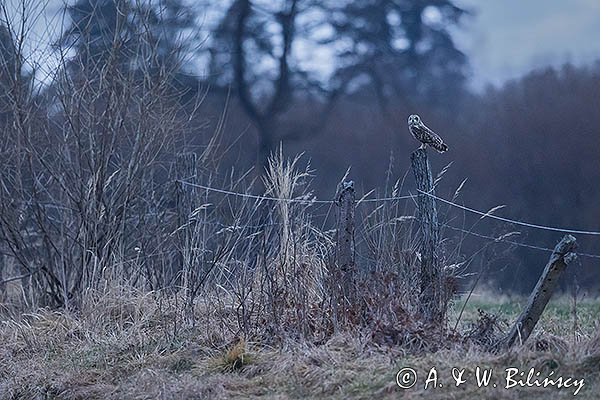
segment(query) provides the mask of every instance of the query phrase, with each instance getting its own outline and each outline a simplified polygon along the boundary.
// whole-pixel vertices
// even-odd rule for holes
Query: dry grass
[[[535,335],[529,343],[507,354],[489,354],[461,335],[448,336],[437,352],[421,351],[409,345],[378,345],[367,329],[333,335],[323,343],[317,345],[298,340],[286,340],[274,349],[259,341],[237,337],[216,326],[202,324],[204,309],[196,307],[198,323],[196,327],[181,328],[175,300],[166,301],[166,295],[159,293],[144,294],[118,287],[105,294],[89,293],[84,308],[75,313],[59,312],[42,309],[35,313],[2,318],[0,331],[0,398],[29,399],[56,398],[60,399],[247,398],[388,398],[477,399],[494,397],[500,399],[532,398],[553,399],[572,397],[573,390],[529,388],[478,388],[475,383],[453,387],[450,373],[453,367],[465,368],[471,375],[477,366],[502,371],[508,367],[516,367],[526,371],[532,367],[547,374],[552,369],[557,374],[585,379],[585,385],[576,398],[597,399],[600,392],[600,303],[596,300],[582,301],[578,305],[579,335],[572,336],[572,321],[562,313],[569,300],[559,299],[552,302]],[[517,309],[512,300],[499,301],[487,297],[466,308],[464,328],[476,319],[477,308],[484,304],[492,312],[498,309]],[[413,367],[421,378],[417,387],[402,391],[395,383],[396,371],[407,366]],[[424,378],[433,366],[438,370],[440,381],[448,384],[442,388],[423,390]],[[223,310],[222,318],[236,318],[233,311]],[[515,313],[504,313],[511,320]]]
[[[201,206],[194,205],[194,219],[185,224],[187,239],[180,244],[187,252],[181,270],[170,271],[176,276],[188,273],[187,279],[162,282],[155,291],[141,275],[135,279],[118,268],[107,272],[69,298],[69,307],[50,308],[25,306],[18,301],[23,282],[11,281],[0,299],[0,362],[0,399],[55,399],[290,398],[461,398],[559,398],[572,396],[573,391],[532,388],[480,388],[472,381],[457,387],[451,385],[451,368],[464,368],[471,377],[477,366],[494,369],[499,374],[509,366],[586,379],[579,398],[598,399],[600,375],[600,302],[592,299],[579,301],[576,315],[568,298],[555,300],[544,315],[534,336],[523,346],[506,354],[493,354],[486,350],[503,334],[503,318],[512,322],[526,300],[474,293],[463,313],[459,298],[448,311],[449,327],[458,326],[457,332],[439,323],[424,323],[417,314],[417,243],[408,209],[399,204],[385,204],[368,211],[367,222],[359,233],[360,272],[357,278],[357,302],[347,310],[349,324],[337,326],[333,319],[330,274],[332,247],[331,232],[315,226],[314,205],[285,202],[269,205],[209,199],[207,193]],[[273,158],[264,182],[267,194],[287,199],[310,198],[309,170],[297,171],[297,160],[286,162],[280,153]],[[402,391],[396,383],[396,373],[403,367],[414,367],[421,379],[416,387]],[[424,390],[425,376],[434,366],[444,387]],[[129,268],[139,274],[154,265],[151,257],[130,262]],[[463,258],[451,254],[443,258],[444,265],[464,264]],[[223,220],[223,214],[231,216],[232,224],[210,230],[206,227]],[[266,209],[262,218],[255,215]]]
[[[425,391],[417,388],[402,392],[395,383],[396,371],[410,365],[423,374],[435,365],[444,380],[452,366],[461,366],[471,371],[478,365],[501,369],[510,365],[548,369],[587,380],[580,397],[597,399],[600,352],[598,301],[580,301],[576,319],[567,302],[557,302],[546,312],[536,335],[526,345],[508,354],[495,355],[485,351],[502,333],[501,316],[513,320],[522,300],[473,297],[454,332],[440,322],[424,324],[418,314],[421,282],[418,225],[411,200],[361,203],[355,231],[356,292],[348,306],[339,307],[334,242],[336,205],[310,201],[312,170],[297,158],[287,162],[281,149],[269,159],[266,174],[219,166],[220,152],[228,147],[219,138],[226,112],[215,135],[188,143],[188,136],[200,133],[202,94],[189,101],[176,82],[178,59],[155,71],[153,62],[134,71],[121,62],[124,48],[133,52],[131,60],[152,60],[153,28],[141,22],[137,49],[129,49],[119,33],[105,50],[109,58],[90,65],[86,57],[69,59],[69,48],[56,49],[64,56],[49,92],[39,97],[17,72],[9,88],[7,135],[0,159],[0,399],[309,398],[479,398],[491,394],[499,398],[570,396],[571,391],[505,390],[477,389],[473,384]],[[453,299],[459,276],[477,256],[483,263],[503,254],[489,242],[473,254],[465,254],[462,235],[439,242],[439,259],[444,268],[443,301]],[[381,197],[395,197],[403,193],[404,178],[394,182],[391,167]],[[280,201],[251,196],[261,178],[263,193]],[[25,6],[20,11],[23,20],[33,21]],[[449,309],[450,327],[459,313]],[[27,28],[13,34],[22,42]],[[335,310],[343,309],[344,318],[337,318]]]

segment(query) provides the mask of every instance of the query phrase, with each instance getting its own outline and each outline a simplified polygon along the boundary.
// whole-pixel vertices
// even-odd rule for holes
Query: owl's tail
[[[434,148],[434,149],[441,153],[445,152],[450,148],[440,139],[439,141],[435,141],[429,144]]]

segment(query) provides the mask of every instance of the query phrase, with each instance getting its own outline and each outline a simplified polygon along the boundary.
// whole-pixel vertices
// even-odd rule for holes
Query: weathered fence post
[[[568,264],[572,262],[576,257],[574,251],[577,247],[576,240],[572,235],[566,235],[556,246],[542,274],[529,298],[527,305],[519,317],[506,338],[503,343],[507,349],[517,343],[523,343],[528,339],[552,295],[560,276]]]
[[[354,304],[355,298],[355,283],[356,275],[355,252],[355,239],[354,235],[355,227],[355,196],[354,183],[351,181],[345,181],[338,188],[336,196],[336,204],[338,208],[337,219],[336,264],[336,268],[333,275],[333,287],[336,292],[333,296],[335,300],[335,318],[339,321],[346,321],[348,316],[347,310]]]
[[[421,294],[420,298],[421,310],[426,320],[433,321],[438,321],[442,319],[445,309],[443,298],[445,294],[442,272],[438,255],[438,249],[440,241],[438,217],[435,199],[421,192],[418,198],[418,218],[422,235],[421,250],[421,260],[420,283]],[[418,190],[435,196],[433,178],[425,149],[418,149],[411,154],[411,162]]]
[[[181,226],[186,223],[193,208],[196,192],[196,188],[191,185],[198,184],[197,183],[197,157],[196,153],[181,153],[177,155],[176,162],[177,190],[176,196],[178,220],[179,226]],[[193,184],[188,185],[181,182],[183,181]]]
[[[176,174],[177,178],[176,193],[176,202],[178,222],[178,248],[179,258],[178,273],[181,273],[181,285],[185,290],[186,301],[185,310],[187,320],[193,319],[193,304],[194,296],[193,289],[195,286],[196,273],[192,268],[192,255],[194,228],[190,223],[189,218],[194,208],[197,194],[197,190],[193,185],[197,183],[197,157],[196,153],[182,153],[177,155],[176,162]],[[184,181],[192,185],[183,183]]]

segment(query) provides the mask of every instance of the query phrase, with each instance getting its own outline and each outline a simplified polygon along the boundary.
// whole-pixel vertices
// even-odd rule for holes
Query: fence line
[[[600,236],[600,232],[561,228],[540,225],[498,216],[458,204],[427,192],[419,191],[419,193],[429,196],[446,204],[480,216],[483,218],[489,218],[526,227],[556,232],[578,234],[596,236]],[[336,202],[332,200],[302,199],[289,199],[255,195],[231,191],[193,183],[182,180],[177,180],[177,182],[209,191],[237,197],[248,198],[265,201],[280,201],[293,203],[310,204],[333,204]],[[553,249],[531,245],[484,235],[445,224],[444,226],[454,230],[478,237],[507,243],[521,247],[551,252]],[[419,195],[406,195],[390,197],[369,199],[362,199],[357,201],[357,205],[361,203],[382,202],[410,199],[417,197]],[[598,259],[600,259],[600,255],[584,253],[577,253],[581,256]],[[250,227],[255,229],[277,224],[268,224]],[[44,206],[63,208],[53,204],[45,203]],[[218,224],[225,228],[235,228],[224,224]]]
[[[502,217],[491,214],[489,212],[485,213],[481,211],[455,203],[432,194],[421,191],[418,192],[431,197],[444,203],[458,208],[481,216],[485,218],[490,218],[517,225],[543,230],[565,233],[587,235],[600,236],[600,232],[561,228],[547,226],[534,224]]]
[[[502,239],[502,236],[498,237],[488,236],[460,228],[447,224],[442,224],[442,227],[448,228],[457,231],[480,238],[506,243],[519,247],[538,250],[551,253],[554,251],[553,249]],[[243,226],[229,225],[220,223],[212,222],[211,225],[216,225],[221,227],[224,229],[258,229],[282,225],[281,223],[275,223],[251,226]],[[124,261],[124,263],[129,263],[137,261],[141,259],[145,259],[158,256],[178,253],[178,250],[170,250],[145,254],[145,253],[140,254],[140,255]],[[16,280],[20,279],[41,271],[39,268],[26,274],[14,277],[8,278],[0,282],[1,285]],[[600,255],[576,252],[579,257],[584,257],[596,259],[600,259]],[[373,261],[373,260],[357,252],[356,256],[362,259]]]
[[[526,227],[543,230],[565,233],[600,236],[600,232],[596,231],[590,231],[574,229],[560,228],[530,223],[498,216],[458,204],[427,192],[417,190],[422,194],[429,196],[444,203],[486,218],[490,218],[509,223]],[[219,193],[233,196],[250,198],[258,200],[273,201],[282,201],[286,202],[310,204],[314,203],[327,204],[333,204],[334,200],[320,200],[314,199],[310,200],[302,199],[288,199],[265,196],[260,196],[230,191],[192,183],[181,180],[179,180],[180,183]],[[418,195],[407,195],[382,198],[368,199],[362,199],[356,203],[377,202],[383,202],[414,198]]]
[[[397,196],[381,198],[367,199],[362,199],[358,201],[357,200],[357,205],[362,203],[379,202],[385,202],[399,200],[409,199],[413,199],[418,196],[414,195],[406,195],[402,196]]]
[[[206,190],[227,195],[258,200],[269,201],[279,201],[292,203],[313,204],[334,204],[335,200],[302,199],[296,199],[280,198],[269,196],[263,196],[237,192],[207,186],[189,182],[182,180],[177,180],[179,183]],[[357,201],[357,203],[382,202],[407,199],[415,198],[415,195],[405,195],[403,196],[369,199],[361,199]]]
[[[492,240],[496,242],[502,242],[524,248],[533,249],[553,253],[553,249],[505,239],[501,236],[497,237],[490,236],[463,229],[449,224],[444,223],[440,226],[456,231],[484,239]],[[215,222],[203,222],[203,224],[215,225],[225,229],[260,229],[277,226],[282,226],[284,223],[273,223],[258,225],[250,225],[252,226],[244,225],[231,225]],[[600,255],[577,252],[578,256],[597,259],[600,259]]]
[[[321,204],[332,204],[335,202],[331,200],[303,199],[293,199],[279,198],[268,196],[263,196],[237,192],[211,187],[189,182],[182,180],[177,180],[179,183],[194,187],[199,188],[206,190],[227,195],[264,201],[277,201],[293,203],[314,204],[314,203]]]
[[[465,206],[456,203],[426,192],[418,190],[422,194],[429,196],[446,204],[480,216],[483,218],[489,218],[526,227],[542,230],[565,233],[596,236],[600,236],[600,232],[564,228],[560,228],[535,224],[494,215],[489,212],[484,212]],[[226,190],[193,183],[182,180],[176,180],[183,184],[222,194],[239,197],[265,201],[279,201],[292,203],[309,204],[333,204],[336,202],[332,200],[304,199],[289,199],[255,195]],[[356,204],[375,202],[384,202],[417,198],[417,194],[391,197],[368,199],[360,199]],[[43,206],[67,209],[66,207],[48,203],[44,203]]]
[[[527,227],[567,233],[574,233],[596,235],[600,235],[600,232],[565,229],[543,226],[496,216],[492,214],[484,212],[460,205],[429,193],[418,191],[421,193],[432,197],[445,203],[476,214],[483,217],[487,217]],[[271,201],[282,201],[304,203],[311,203],[334,204],[333,200],[320,200],[284,199],[266,196],[249,195],[249,194],[235,192],[192,183],[184,181],[179,182],[211,191],[228,195]],[[513,241],[485,235],[445,224],[442,226],[477,237],[511,244],[519,247],[539,250],[552,253],[553,249]],[[414,198],[418,195],[406,195],[402,196],[370,199],[364,199],[357,201],[357,205],[366,202],[383,202]],[[597,259],[600,259],[600,255],[577,252],[579,256]],[[257,228],[263,227],[259,225]]]
[[[447,228],[477,237],[492,240],[497,242],[501,242],[514,245],[518,247],[533,249],[547,252],[552,253],[554,250],[550,248],[537,246],[505,239],[502,238],[502,236],[498,237],[489,236],[481,234],[471,231],[463,229],[447,224],[441,225],[446,228]],[[596,259],[600,259],[600,255],[591,254],[587,253],[583,253],[577,252],[577,256],[592,258]]]

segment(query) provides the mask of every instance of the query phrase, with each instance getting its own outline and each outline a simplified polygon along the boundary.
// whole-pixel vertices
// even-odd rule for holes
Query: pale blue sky
[[[600,58],[600,0],[458,0],[458,4],[465,6],[476,11],[476,15],[466,21],[464,29],[459,33],[457,38],[461,46],[470,57],[476,85],[480,86],[487,82],[500,83],[508,79],[520,76],[533,68],[551,64],[559,65],[568,61],[577,64],[590,63]]]

